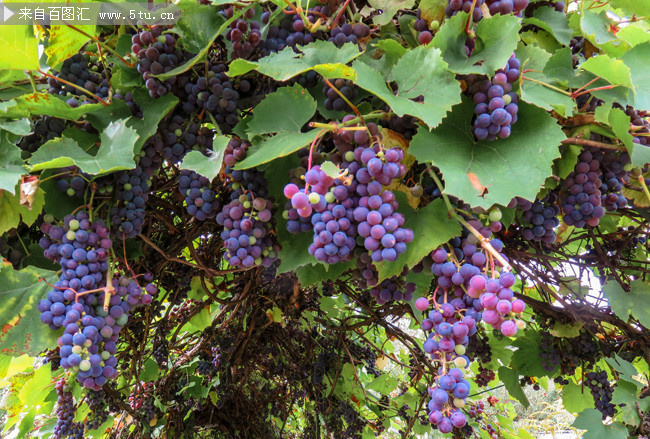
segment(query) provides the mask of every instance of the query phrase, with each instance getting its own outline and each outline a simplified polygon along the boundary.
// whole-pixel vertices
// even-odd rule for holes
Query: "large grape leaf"
[[[648,69],[648,59],[650,59],[650,43],[646,43],[635,47],[625,54],[621,59],[629,69],[636,93],[635,108],[638,110],[650,110],[650,69]]]
[[[650,0],[610,0],[610,5],[614,8],[621,9],[629,15],[645,16],[650,9]]]
[[[597,409],[586,409],[580,413],[571,426],[578,429],[587,430],[582,437],[585,439],[625,439],[629,437],[627,428],[622,424],[618,422],[613,422],[607,425],[604,425],[602,419],[602,414]]]
[[[279,52],[271,54],[255,62],[242,59],[235,60],[230,64],[228,75],[232,77],[244,74],[254,70],[279,81],[285,81],[295,76],[313,69],[323,76],[329,79],[336,78],[354,79],[354,71],[345,65],[350,62],[361,54],[357,45],[352,43],[346,43],[339,49],[331,42],[318,40],[304,47],[300,47],[301,53],[295,53],[291,47],[287,47]]]
[[[21,221],[27,225],[33,224],[36,219],[40,214],[44,205],[44,191],[39,188],[34,196],[31,209],[24,205],[20,205],[20,195],[18,186],[16,186],[15,195],[11,195],[8,191],[0,191],[0,235],[13,228],[18,226]]]
[[[91,39],[80,32],[65,25],[52,25],[49,29],[49,34],[48,43],[45,49],[45,53],[48,57],[48,65],[55,67],[62,63],[67,59],[78,52],[81,47]],[[77,25],[76,28],[84,32],[86,35],[95,35],[96,25]]]
[[[603,295],[607,298],[612,311],[620,318],[625,321],[632,317],[638,320],[645,328],[650,328],[650,284],[640,279],[631,282],[630,287],[630,292],[626,292],[617,282],[609,282],[603,286]]]
[[[440,49],[443,55],[443,59],[449,64],[449,69],[460,74],[477,73],[491,75],[498,69],[503,68],[516,47],[519,40],[520,19],[512,15],[497,15],[480,21],[476,28],[476,48],[468,58],[465,51],[465,43],[468,38],[464,28],[469,14],[462,12],[446,20],[444,24],[436,34],[431,45]]]
[[[568,46],[572,37],[572,30],[570,29],[568,19],[566,15],[551,8],[545,7],[541,7],[534,10],[533,17],[524,19],[523,23],[537,26],[547,31],[557,39],[563,45]]]
[[[448,215],[446,206],[442,199],[438,199],[419,210],[412,209],[408,203],[405,194],[401,192],[395,192],[396,197],[399,203],[399,211],[406,217],[405,227],[412,229],[414,233],[414,240],[407,245],[407,250],[394,262],[383,262],[378,265],[379,281],[400,274],[405,266],[409,269],[416,265],[428,254],[442,244],[459,235],[461,231],[460,224]]]
[[[21,177],[26,171],[23,166],[23,161],[21,157],[20,149],[15,145],[9,142],[6,138],[6,133],[0,133],[0,189],[15,195],[15,188]]]
[[[44,92],[37,92],[23,95],[7,101],[0,103],[0,117],[15,119],[37,115],[53,116],[64,119],[71,120],[77,120],[86,114],[103,107],[103,104],[88,104],[74,108],[67,104],[62,97]]]
[[[45,282],[52,284],[57,281],[57,273],[33,267],[28,267],[18,271],[13,269],[11,264],[0,264],[0,296],[3,305],[0,309],[0,322],[3,326],[3,330],[0,336],[0,352],[17,356],[26,353],[32,357],[44,349],[56,347],[57,332],[51,330],[40,321],[40,314],[36,307],[39,301],[46,296],[47,291],[51,288]],[[40,282],[40,278],[46,280]]]
[[[397,11],[401,9],[410,9],[416,1],[414,0],[369,0],[369,4],[375,9],[381,11],[381,13],[374,16],[373,21],[376,25],[381,26],[387,25],[388,23],[392,22],[394,16]]]
[[[213,148],[207,157],[202,153],[198,151],[191,151],[186,154],[181,163],[181,169],[188,169],[196,172],[200,175],[204,176],[211,181],[218,175],[222,167],[225,150],[229,142],[229,138],[225,136],[215,136],[213,143]]]
[[[515,370],[509,368],[505,366],[502,366],[497,370],[499,378],[503,383],[506,389],[511,396],[519,401],[523,406],[527,408],[530,404],[527,397],[524,392],[519,379],[519,372]]]
[[[422,126],[411,142],[408,152],[421,162],[431,162],[441,170],[445,181],[445,193],[457,197],[474,206],[488,208],[494,204],[507,205],[514,197],[519,196],[530,200],[534,199],[547,177],[551,175],[552,161],[560,156],[559,146],[565,135],[552,117],[543,110],[528,104],[520,103],[519,119],[512,127],[511,137],[490,142],[484,141],[475,141],[470,129],[473,112],[473,105],[468,99],[456,106],[438,128],[430,132]]]
[[[420,46],[405,53],[394,66],[390,75],[397,85],[398,90],[395,94],[386,84],[386,79],[380,72],[361,61],[355,62],[353,66],[357,74],[356,84],[374,94],[387,103],[396,114],[401,115],[408,114],[419,118],[432,128],[437,126],[454,104],[460,103],[460,86],[451,72],[447,68],[447,64],[442,60],[439,50],[429,46]],[[412,99],[424,96],[424,102],[416,102]]]
[[[590,58],[579,66],[589,72],[606,80],[615,86],[621,86],[633,89],[633,86],[630,69],[622,60],[611,58],[606,55],[602,54],[598,56]]]
[[[32,156],[29,161],[33,171],[71,166],[75,165],[85,172],[94,175],[104,174],[118,170],[134,168],[133,154],[135,143],[138,137],[137,132],[133,129],[126,126],[126,121],[122,119],[110,123],[101,134],[101,145],[94,157],[83,150],[74,139],[66,137],[52,139],[39,148]]]
[[[260,134],[284,132],[299,132],[315,113],[316,109],[316,102],[306,90],[298,84],[295,84],[291,87],[281,87],[276,91],[268,95],[254,108],[253,113],[254,118],[248,123],[247,132],[250,137]]]
[[[622,379],[618,379],[614,391],[612,399],[612,403],[617,405],[620,411],[621,420],[627,424],[634,425],[639,425],[641,421],[638,414],[637,405],[638,403],[640,412],[646,412],[650,410],[650,398],[639,398],[639,388],[633,383]]]
[[[589,389],[577,384],[570,380],[569,384],[562,387],[562,399],[565,409],[571,413],[579,413],[586,409],[594,408],[594,400],[590,393]]]
[[[6,25],[0,27],[0,43],[4,49],[0,53],[0,69],[35,70],[39,68],[38,40],[34,34],[33,26],[26,26]]]

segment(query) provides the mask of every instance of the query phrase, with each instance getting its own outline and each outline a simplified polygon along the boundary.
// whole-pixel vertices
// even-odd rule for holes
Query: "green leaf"
[[[570,381],[568,385],[562,387],[562,399],[565,409],[571,413],[579,413],[586,409],[594,409],[594,401],[588,388],[577,384],[572,381]]]
[[[226,147],[229,141],[229,138],[225,136],[215,136],[213,143],[213,150],[207,157],[199,151],[191,151],[184,156],[181,165],[181,169],[188,169],[196,172],[212,181],[219,173],[223,164],[223,159]]]
[[[544,376],[550,374],[542,366],[540,359],[540,355],[541,337],[538,331],[531,330],[525,330],[523,336],[517,337],[512,344],[514,347],[518,348],[514,353],[511,360],[511,367],[520,373],[527,376]]]
[[[465,50],[465,43],[467,36],[465,29],[468,14],[463,12],[445,20],[444,24],[435,35],[432,45],[440,49],[443,55],[443,59],[449,64],[449,69],[460,74],[476,73],[490,75],[505,66],[510,56],[515,49],[519,40],[520,19],[512,15],[497,15],[479,22],[476,28],[476,47],[471,56],[467,58]]]
[[[507,205],[516,195],[529,200],[533,200],[547,177],[551,175],[552,161],[560,155],[558,147],[565,136],[557,122],[543,110],[524,103],[519,104],[519,120],[512,127],[512,133],[510,137],[491,142],[483,141],[476,142],[470,130],[473,113],[473,104],[466,99],[463,104],[456,106],[438,128],[431,132],[421,127],[411,142],[409,152],[421,162],[431,162],[441,170],[446,183],[445,193],[458,197],[473,206],[488,208],[495,204]],[[484,190],[480,186],[487,188],[487,193],[483,194]],[[531,156],[536,157],[531,162]]]
[[[134,168],[133,154],[134,146],[138,136],[135,130],[126,126],[126,120],[118,120],[109,124],[101,134],[101,146],[94,157],[82,150],[75,140],[64,137],[52,139],[39,148],[32,156],[29,161],[33,171],[45,169],[59,168],[74,165],[78,166],[83,171],[93,175],[99,175],[119,170]]]
[[[581,29],[585,37],[596,46],[599,47],[607,43],[615,40],[616,38],[610,33],[609,26],[610,21],[605,12],[596,13],[589,10],[583,10],[580,22]]]
[[[374,94],[388,104],[394,112],[400,116],[408,114],[419,118],[431,127],[436,127],[451,108],[460,101],[460,85],[441,58],[439,50],[429,46],[420,46],[405,53],[395,65],[392,71],[392,78],[397,84],[398,90],[396,94],[387,86],[385,79],[379,72],[361,61],[355,62],[353,66],[357,74],[356,84]],[[415,102],[413,99],[424,95],[424,102]]]
[[[399,383],[397,379],[386,373],[381,375],[376,378],[369,384],[365,386],[365,390],[373,390],[378,392],[383,395],[387,395],[391,393],[396,388]]]
[[[37,92],[23,95],[9,101],[0,103],[0,117],[15,119],[37,115],[53,116],[64,119],[76,121],[85,115],[103,107],[103,104],[89,104],[74,108],[67,104],[62,97],[44,92]]]
[[[303,265],[296,269],[296,273],[300,282],[304,286],[306,286],[329,280],[335,280],[339,278],[343,272],[347,271],[355,266],[355,261],[350,261],[346,263],[339,263],[332,265],[325,266],[325,265],[319,263],[315,263]],[[310,255],[309,257],[313,259]]]
[[[373,19],[374,25],[383,26],[391,22],[392,22],[394,16],[399,9],[410,9],[415,4],[415,0],[369,0],[369,4],[374,8],[383,12],[374,16]]]
[[[556,51],[548,60],[544,68],[543,73],[548,77],[563,81],[567,81],[575,76],[573,65],[571,49],[568,47]]]
[[[16,146],[6,141],[2,138],[0,141],[0,191],[3,190],[8,192],[14,195],[16,186],[19,182],[22,175],[26,173],[26,171],[23,166],[24,163],[21,157],[20,149]]]
[[[314,142],[320,131],[316,129],[305,133],[296,132],[290,133],[286,132],[278,134],[255,143],[248,150],[247,158],[237,164],[234,169],[248,169],[271,161],[277,158],[286,156]]]
[[[291,87],[282,87],[273,93],[266,96],[255,108],[253,112],[254,118],[248,124],[247,132],[251,138],[256,135],[260,134],[284,132],[299,132],[303,127],[312,117],[316,110],[316,102],[306,90],[298,84],[295,84]]]
[[[0,120],[0,128],[18,136],[25,136],[31,133],[31,124],[28,118],[23,118],[16,120]]]
[[[581,64],[581,68],[610,82],[612,85],[633,88],[630,69],[622,60],[615,59],[601,53],[599,56],[589,58],[588,60]]]
[[[40,68],[38,50],[39,42],[34,33],[34,28],[30,26],[5,25],[0,27],[0,43],[4,49],[0,55],[0,69],[27,70],[36,70]]]
[[[91,39],[80,32],[68,26],[62,25],[53,25],[49,27],[49,37],[47,46],[44,53],[48,56],[48,65],[55,67],[62,63],[67,59],[76,53]],[[96,25],[77,25],[76,28],[88,35],[95,35]]]
[[[572,37],[572,31],[569,26],[568,18],[565,14],[548,7],[541,7],[534,10],[533,17],[527,18],[523,20],[523,25],[531,24],[545,30],[555,37],[562,45],[568,46]]]
[[[634,85],[636,93],[635,108],[638,110],[650,110],[650,70],[648,67],[647,60],[650,59],[650,43],[645,43],[632,49],[624,55],[621,59],[630,70],[631,80]],[[646,36],[650,34],[646,30]]]
[[[184,329],[191,331],[202,331],[209,326],[210,326],[211,322],[210,311],[209,313],[208,307],[204,307],[197,314],[192,317],[186,325],[184,325]]]
[[[629,437],[627,428],[622,423],[614,422],[608,425],[604,425],[602,421],[602,414],[597,409],[586,409],[580,413],[571,426],[575,428],[588,431],[583,436],[584,439],[625,439]]]
[[[520,402],[523,406],[527,408],[530,404],[521,386],[519,379],[519,373],[516,371],[506,367],[502,366],[497,371],[499,378],[503,383],[505,387],[509,394]]]
[[[290,46],[277,53],[273,53],[256,62],[239,59],[233,61],[229,66],[228,76],[233,77],[254,70],[279,81],[285,81],[304,72],[314,69],[320,74],[329,79],[339,78],[354,79],[354,71],[344,65],[350,62],[361,54],[357,45],[352,43],[347,43],[338,49],[332,42],[318,40],[300,49],[302,53],[296,54]]]
[[[372,67],[377,71],[382,73],[386,81],[393,81],[392,72],[395,65],[399,60],[408,50],[398,42],[392,39],[384,39],[374,43],[375,50],[367,50],[359,60]]]
[[[650,398],[639,398],[639,390],[636,382],[633,383],[626,380],[619,379],[617,380],[612,399],[612,403],[619,406],[620,414],[620,419],[626,424],[638,426],[642,422],[638,415],[637,404],[639,405],[639,410],[646,412],[650,411]]]
[[[144,362],[144,366],[139,376],[139,380],[146,382],[156,380],[159,374],[159,367],[157,363],[153,358],[150,357]]]
[[[633,154],[634,146],[633,137],[629,132],[631,121],[629,116],[622,110],[618,108],[612,108],[609,112],[609,123],[612,128],[612,130],[618,139],[622,141],[625,145],[633,160],[634,158],[634,152]],[[645,162],[641,164],[641,166],[645,165]],[[643,156],[643,152],[639,154]],[[643,146],[641,149],[646,149]]]
[[[576,322],[568,324],[563,324],[558,321],[556,321],[552,329],[548,330],[552,335],[556,337],[569,338],[574,338],[580,336],[580,329],[585,325],[580,322]]]
[[[575,107],[575,102],[569,95],[562,93],[543,84],[547,84],[553,87],[560,88],[557,83],[543,74],[538,72],[529,72],[524,76],[530,80],[524,79],[521,85],[521,99],[527,102],[549,111],[554,110],[558,112],[561,116],[566,116],[570,114],[570,110]]]
[[[395,262],[385,262],[378,264],[379,281],[400,274],[405,266],[411,269],[416,265],[426,256],[442,244],[461,233],[461,225],[454,219],[448,217],[446,207],[442,199],[435,200],[423,208],[416,211],[411,208],[403,192],[396,192],[395,194],[400,206],[399,210],[405,217],[405,227],[412,229],[414,233],[414,240],[408,244],[405,252],[399,256]]]
[[[608,282],[603,287],[603,295],[607,298],[612,311],[620,318],[626,322],[630,317],[637,319],[645,328],[650,328],[650,285],[642,280],[638,279],[631,282],[630,287],[630,293],[626,292],[617,282]]]
[[[21,221],[27,225],[33,224],[36,219],[40,214],[44,205],[44,191],[39,188],[36,193],[31,209],[26,206],[20,204],[20,194],[17,186],[14,196],[4,191],[0,191],[0,235],[13,228],[18,226]]]
[[[45,297],[50,288],[45,282],[52,284],[58,279],[57,273],[33,267],[28,267],[19,271],[14,270],[10,264],[0,264],[0,295],[3,305],[0,309],[0,320],[4,325],[3,333],[0,339],[0,351],[16,356],[25,353],[34,356],[42,350],[56,345],[57,332],[48,329],[40,320],[40,314],[36,307],[39,301]],[[39,283],[39,279],[45,280]]]
[[[51,363],[43,365],[34,371],[34,374],[20,390],[18,396],[23,405],[34,410],[36,405],[37,406],[41,404],[53,389],[51,386],[52,375],[51,374]],[[42,329],[46,329],[45,324]]]
[[[635,385],[640,389],[645,386],[634,377],[639,377],[641,374],[636,368],[633,364],[621,358],[616,353],[613,358],[606,358],[605,360],[612,368],[618,372],[618,378],[629,382]]]
[[[635,24],[631,24],[619,30],[617,37],[631,46],[634,47],[643,43],[650,41],[650,33],[645,29]]]

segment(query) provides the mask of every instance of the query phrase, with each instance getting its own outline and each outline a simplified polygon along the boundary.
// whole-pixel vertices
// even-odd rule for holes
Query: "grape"
[[[560,209],[557,205],[557,194],[550,192],[540,200],[536,200],[532,203],[520,197],[515,198],[511,205],[513,207],[518,207],[522,213],[520,218],[522,227],[521,230],[523,238],[532,241],[541,241],[547,244],[554,244],[556,237],[555,229],[559,226],[559,219],[556,217],[560,214]]]
[[[142,74],[146,86],[151,97],[156,98],[166,95],[171,91],[172,87],[176,81],[176,77],[167,80],[163,82],[151,76],[168,72],[182,63],[184,59],[182,52],[177,49],[175,38],[170,34],[166,34],[162,36],[163,27],[156,25],[133,36],[131,51],[139,60],[137,67],[138,72]]]
[[[77,53],[65,60],[62,65],[60,71],[52,71],[54,78],[48,77],[49,93],[64,96],[70,96],[68,104],[74,107],[89,103],[97,103],[98,101],[89,94],[82,90],[86,90],[102,99],[106,99],[109,94],[109,90],[107,78],[110,74],[109,70],[104,71],[104,64],[95,58],[91,63],[91,56],[86,53]],[[65,80],[68,84],[57,80],[58,79]],[[76,84],[77,88],[70,85],[68,83]]]

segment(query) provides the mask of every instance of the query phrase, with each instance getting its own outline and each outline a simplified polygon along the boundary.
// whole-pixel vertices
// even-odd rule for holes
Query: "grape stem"
[[[40,69],[36,70],[43,75],[47,77],[63,83],[79,90],[95,99],[104,106],[109,105],[104,100],[95,94],[87,90],[86,89],[66,80],[54,76],[48,73],[44,72]]]
[[[489,240],[481,235],[478,230],[477,230],[456,212],[444,190],[444,187],[435,173],[431,169],[427,169],[430,175],[440,190],[448,210],[448,214],[453,217],[470,231],[478,240],[483,248],[496,258],[502,266],[504,270],[511,270],[512,266],[505,260],[501,254],[494,249]]]
[[[115,293],[115,289],[112,282],[113,274],[113,264],[109,257],[109,262],[108,260],[109,268],[107,275],[107,279],[106,286],[104,289],[105,294],[103,307],[104,311],[108,312],[111,298]]]
[[[469,13],[465,28],[465,31],[469,36],[470,32],[470,28],[473,22],[473,12],[476,6],[477,0],[473,0],[472,3]]]
[[[339,10],[333,22],[332,22],[330,27],[332,28],[336,27],[340,18],[350,2],[350,0],[346,0],[346,1]]]
[[[343,95],[327,78],[323,77],[324,82],[340,96],[350,107],[358,118],[360,119],[361,123],[365,124],[363,117],[357,108],[350,102],[348,98]]]
[[[578,145],[589,146],[598,148],[603,149],[619,151],[626,151],[626,147],[621,147],[614,145],[590,140],[586,139],[582,139],[578,137],[571,137],[561,141],[562,144],[573,144]]]
[[[541,85],[560,93],[573,98],[573,94],[566,91],[559,88],[538,80],[524,76],[523,73],[524,73],[531,70],[526,70],[522,73],[520,85],[524,79]]]
[[[88,38],[105,48],[109,52],[116,56],[120,60],[129,68],[135,67],[135,65],[127,61],[120,55],[117,52],[101,41],[96,37],[91,35],[72,25],[67,23],[65,23],[66,26],[72,29]]]

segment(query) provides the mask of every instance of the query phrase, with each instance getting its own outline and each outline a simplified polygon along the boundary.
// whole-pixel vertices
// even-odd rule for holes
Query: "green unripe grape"
[[[433,31],[435,31],[439,29],[440,27],[440,22],[437,20],[432,20],[429,24],[429,28]]]
[[[328,203],[332,203],[335,201],[335,197],[333,193],[332,192],[328,192],[325,196],[326,202]]]
[[[420,198],[423,194],[423,189],[421,185],[415,185],[411,190],[412,195],[416,198]]]
[[[103,309],[103,307],[97,307],[100,309],[96,310],[96,313],[98,316],[105,317],[108,315],[108,312]]]
[[[49,214],[45,214],[43,218],[46,223],[52,223],[54,222],[54,218],[53,215]]]
[[[89,360],[82,360],[79,365],[79,369],[82,371],[86,371],[90,370],[91,366],[91,364]]]
[[[459,355],[464,355],[466,352],[466,347],[460,344],[457,344],[454,349],[455,353]]]
[[[248,201],[248,197],[245,195],[240,195],[240,197],[238,199],[239,202],[243,204]]]
[[[247,202],[242,203],[244,208],[246,209],[250,209],[251,207],[251,202],[249,201],[245,201]]]
[[[89,348],[92,344],[92,340],[88,339],[86,339],[84,343],[84,347],[87,348]]]
[[[71,220],[70,220],[69,224],[70,230],[75,230],[79,229],[80,225],[79,221],[75,219]]]
[[[503,102],[504,100],[504,105],[507,105],[511,103],[512,102],[512,98],[509,94],[505,94],[502,96]]]
[[[74,241],[76,236],[74,231],[71,230],[66,233],[66,238],[71,241]]]
[[[112,193],[114,188],[113,187],[112,185],[107,185],[109,186],[105,186],[105,190],[108,194]]]
[[[466,359],[462,357],[458,357],[454,359],[454,365],[460,369],[464,369],[467,365],[468,364]]]
[[[253,236],[250,236],[249,239],[249,245],[253,246],[254,245],[256,244],[257,240],[258,239]]]
[[[241,188],[241,187],[240,183],[236,182],[232,184],[233,189],[236,190]]]
[[[516,322],[515,322],[518,329],[522,330],[526,328],[526,323],[522,320],[516,320]]]
[[[259,257],[257,258],[256,258],[254,262],[256,266],[257,265],[261,265],[263,260],[261,259],[263,258]]]
[[[83,349],[81,346],[76,345],[72,347],[72,352],[79,355],[82,353]]]
[[[633,178],[638,178],[641,174],[641,169],[637,167],[635,167],[628,172],[630,172],[630,176],[635,177]]]
[[[276,258],[277,256],[277,252],[275,250],[271,250],[269,251],[267,256],[271,257],[272,258]]]
[[[314,192],[311,192],[309,196],[309,202],[312,204],[316,204],[318,203],[320,199],[320,195],[318,193]]]
[[[624,165],[624,171],[629,172],[633,169],[634,169],[634,165],[630,164],[632,163],[626,163],[628,164]]]
[[[205,190],[206,189],[202,187],[201,189],[200,187],[200,193],[202,194]]]
[[[159,43],[164,44],[166,43],[166,39],[165,35],[160,35],[157,40]]]
[[[454,398],[453,401],[453,405],[457,408],[461,408],[465,406],[465,400],[458,398]]]
[[[177,137],[181,137],[183,132],[181,132],[183,131],[179,128],[175,130],[174,133]]]
[[[79,371],[79,367],[78,366],[74,366],[73,368],[72,366],[72,371],[76,373],[77,372]]]
[[[116,318],[116,324],[119,326],[123,326],[127,323],[128,319],[128,318],[126,314],[122,314],[117,320]]]
[[[132,189],[132,185],[129,183],[125,183],[123,187],[125,191],[130,191]]]
[[[500,221],[502,218],[502,213],[500,209],[496,208],[491,210],[490,209],[489,216],[490,221]]]
[[[111,354],[107,351],[102,351],[101,356],[102,360],[108,360],[110,358]]]
[[[286,211],[283,211],[282,215],[283,219],[288,220],[289,218],[289,212],[285,210]]]
[[[66,190],[66,194],[71,197],[75,195],[75,190],[73,188],[69,188]]]
[[[351,162],[354,160],[354,153],[351,151],[347,151],[349,152],[346,152],[344,157],[346,161]]]
[[[143,157],[147,154],[146,153],[143,149],[138,155],[142,158]]]

